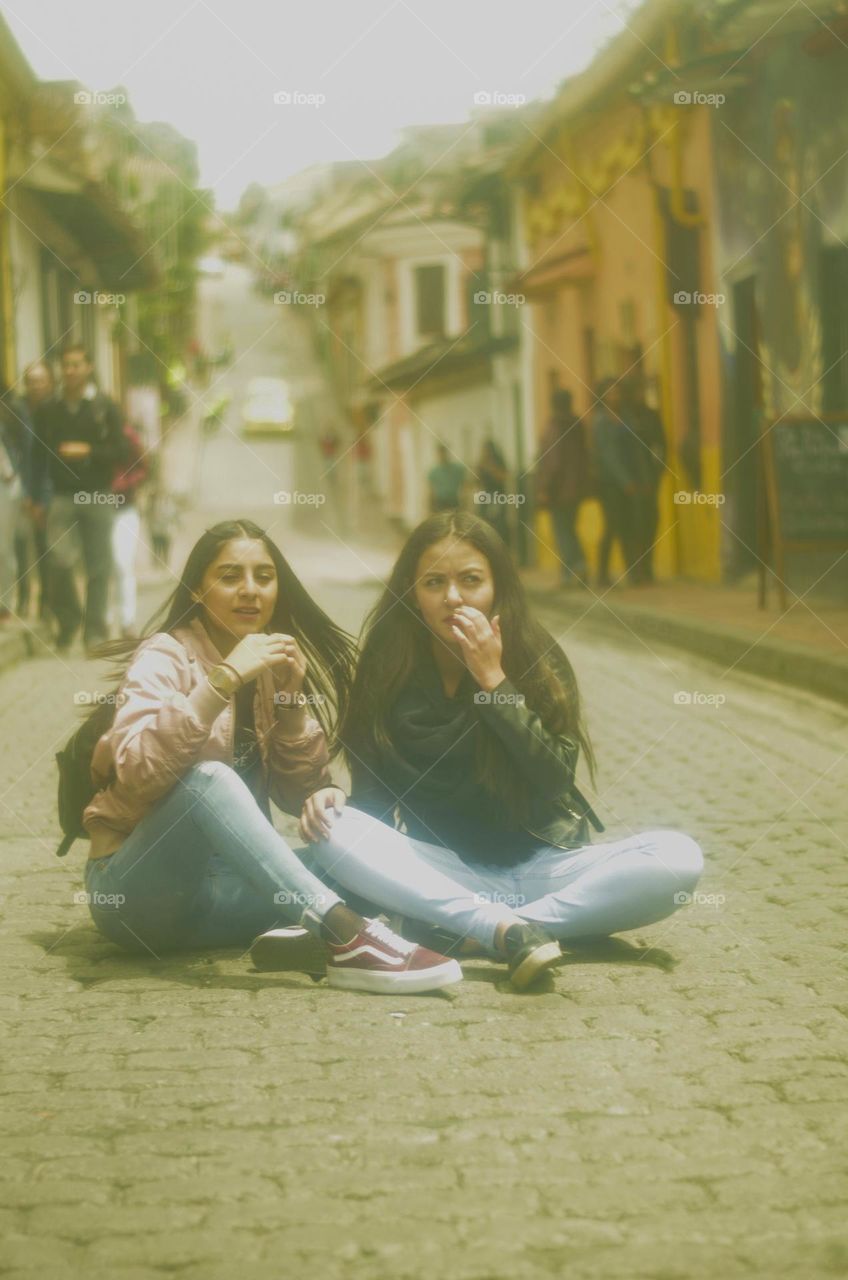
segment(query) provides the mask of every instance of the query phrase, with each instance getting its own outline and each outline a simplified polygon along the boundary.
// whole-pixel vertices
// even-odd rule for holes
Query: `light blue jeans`
[[[556,939],[602,936],[646,926],[668,917],[689,900],[703,869],[703,854],[694,839],[677,831],[654,830],[573,850],[543,845],[527,860],[511,868],[464,862],[455,851],[412,838],[348,805],[334,821],[330,837],[309,847],[317,870],[388,910],[445,928],[458,936],[475,938],[492,952],[495,927],[500,920],[515,921],[516,916],[541,925]]]
[[[247,946],[258,933],[273,927],[299,922],[308,907],[318,920],[343,899],[317,879],[263,815],[246,785],[228,764],[206,761],[191,768],[139,824],[113,855],[87,861],[85,872],[87,902],[97,930],[125,949],[157,956],[166,951],[210,947]]]

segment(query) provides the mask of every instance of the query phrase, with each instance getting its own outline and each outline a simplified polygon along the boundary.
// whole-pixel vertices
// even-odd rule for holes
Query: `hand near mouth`
[[[469,606],[461,606],[453,613],[456,621],[451,628],[460,646],[463,659],[471,674],[483,690],[490,691],[498,686],[506,677],[501,664],[503,648],[498,614],[490,620],[482,612]]]
[[[294,637],[280,633],[275,638],[283,642],[284,648],[284,654],[282,660],[272,668],[272,672],[275,688],[278,693],[294,695],[301,692],[307,669],[307,662],[305,656]],[[298,705],[293,702],[293,706]]]
[[[271,670],[276,690],[292,693],[300,692],[306,670],[306,660],[296,641],[292,636],[281,633],[268,633],[260,631],[247,635],[238,642],[226,657],[226,663],[240,675],[244,683],[251,681],[265,669]]]

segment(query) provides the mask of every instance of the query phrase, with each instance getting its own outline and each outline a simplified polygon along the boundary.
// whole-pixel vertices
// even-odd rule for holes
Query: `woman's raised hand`
[[[301,837],[310,843],[329,837],[334,816],[341,816],[346,800],[346,794],[338,787],[330,786],[314,792],[304,803],[300,820],[299,829]]]
[[[461,649],[463,658],[471,674],[483,690],[491,692],[506,678],[501,664],[503,648],[498,614],[489,620],[484,613],[470,606],[462,605],[453,610],[458,622],[452,628]]]
[[[241,676],[243,683],[251,681],[264,669],[271,669],[277,689],[293,693],[300,691],[306,671],[306,661],[298,644],[292,636],[281,633],[268,634],[260,632],[246,636],[236,644],[224,661]]]
[[[287,642],[285,660],[272,670],[276,692],[295,695],[301,692],[307,668],[306,658],[296,640],[290,636],[280,637]]]

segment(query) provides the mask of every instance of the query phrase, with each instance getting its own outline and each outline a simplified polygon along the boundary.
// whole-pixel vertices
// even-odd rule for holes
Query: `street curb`
[[[25,625],[7,624],[0,634],[0,672],[28,658],[43,654],[50,641],[50,629],[45,623],[37,622]]]
[[[848,705],[848,661],[821,651],[769,637],[758,639],[739,629],[716,623],[706,623],[694,618],[677,616],[639,606],[609,602],[586,604],[586,596],[580,595],[573,600],[552,599],[551,594],[531,587],[526,591],[535,604],[553,609],[596,630],[625,637],[629,634],[661,642],[733,668],[793,686]]]

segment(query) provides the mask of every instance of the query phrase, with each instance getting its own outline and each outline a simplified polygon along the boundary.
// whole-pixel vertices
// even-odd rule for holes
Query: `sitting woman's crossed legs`
[[[466,862],[453,850],[411,838],[349,805],[340,816],[335,817],[330,837],[312,845],[307,856],[326,875],[385,909],[442,927],[461,937],[472,937],[494,952],[494,934],[499,920],[520,918],[540,925],[557,941],[617,933],[649,925],[670,916],[690,898],[703,869],[703,855],[695,839],[674,830],[651,830],[572,850],[543,845],[528,859],[510,868]]]

